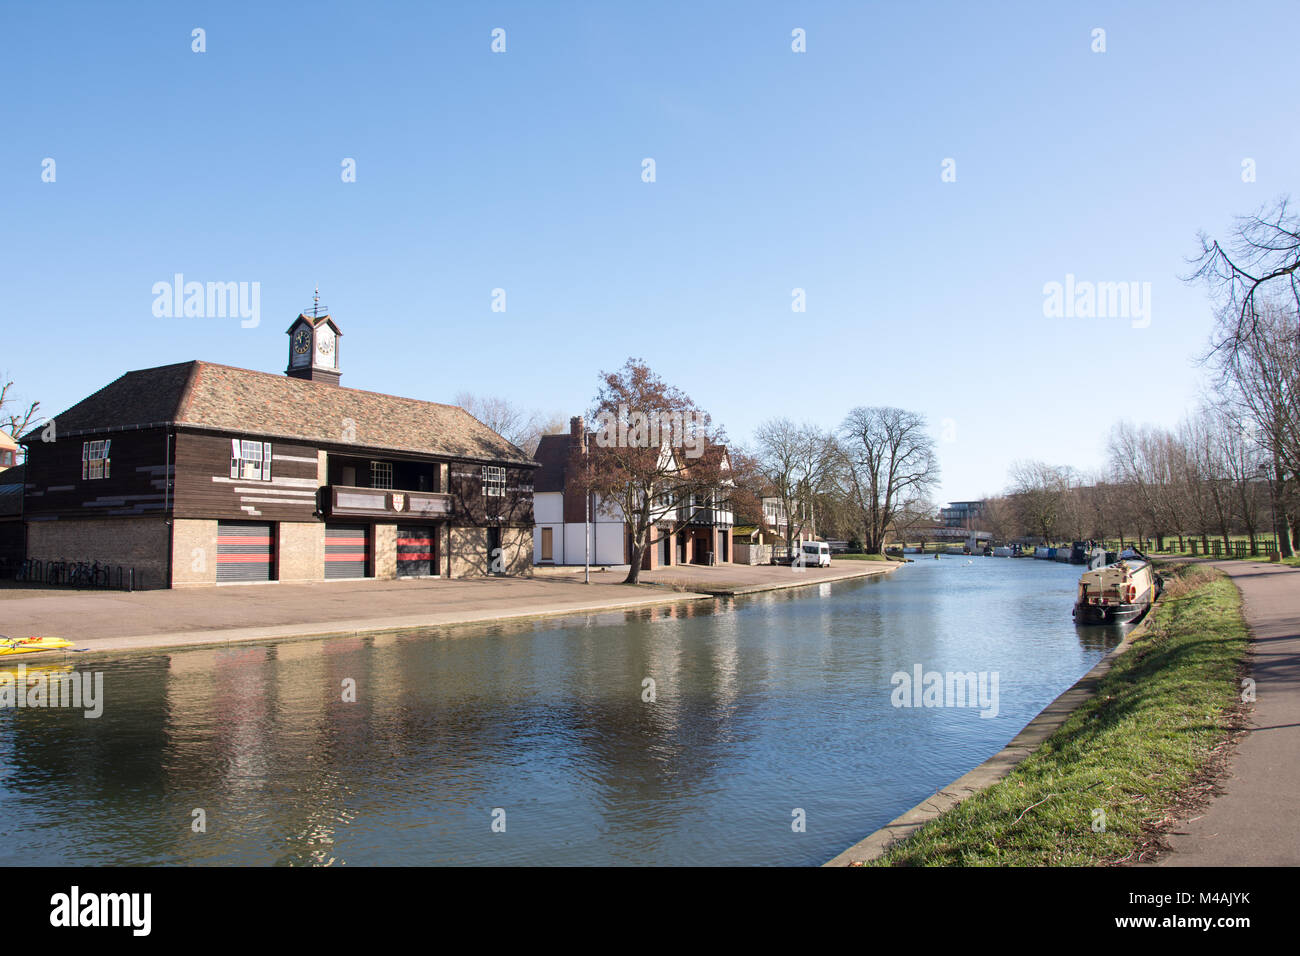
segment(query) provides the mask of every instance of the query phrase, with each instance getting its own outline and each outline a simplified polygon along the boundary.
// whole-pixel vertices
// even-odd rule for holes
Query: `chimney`
[[[570,419],[570,433],[573,438],[580,439],[583,437],[585,427],[583,418],[580,416],[575,416]]]

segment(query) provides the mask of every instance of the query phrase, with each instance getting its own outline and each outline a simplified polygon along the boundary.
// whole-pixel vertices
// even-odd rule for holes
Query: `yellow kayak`
[[[36,636],[23,639],[12,638],[0,638],[0,656],[41,652],[70,648],[74,646],[72,642],[62,638],[49,636]]]

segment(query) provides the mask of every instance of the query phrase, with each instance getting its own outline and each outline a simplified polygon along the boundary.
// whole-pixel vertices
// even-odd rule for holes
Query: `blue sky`
[[[1109,427],[1122,416],[1171,426],[1195,402],[1207,376],[1194,365],[1212,324],[1205,290],[1180,282],[1200,229],[1222,235],[1233,219],[1293,190],[1300,134],[1295,122],[1294,3],[577,4],[50,3],[0,7],[0,73],[5,89],[0,169],[1,368],[49,413],[63,409],[128,370],[196,358],[270,371],[284,370],[287,327],[317,285],[343,330],[343,384],[445,402],[465,389],[567,416],[589,406],[600,372],[639,355],[745,442],[763,419],[781,415],[834,427],[852,405],[897,404],[926,414],[939,441],[943,501],[1000,490],[1015,458],[1097,467]],[[188,280],[261,283],[260,325],[244,329],[236,318],[155,318],[152,287],[178,273]],[[1150,327],[1122,318],[1045,318],[1043,286],[1071,274],[1081,281],[1150,283]],[[507,312],[491,312],[492,289],[506,289]],[[807,312],[791,312],[792,288],[806,290]],[[791,51],[792,29],[806,30],[807,53]],[[506,30],[506,53],[491,52],[492,29]],[[206,53],[191,52],[193,28],[206,30]],[[356,182],[341,181],[343,159],[356,160]],[[945,158],[956,160],[956,182],[940,181]],[[1093,28],[1106,30],[1106,52],[1093,53]],[[656,182],[641,181],[645,157],[656,160]],[[56,181],[41,182],[44,158],[55,159]],[[1255,160],[1256,182],[1241,181],[1245,158]]]

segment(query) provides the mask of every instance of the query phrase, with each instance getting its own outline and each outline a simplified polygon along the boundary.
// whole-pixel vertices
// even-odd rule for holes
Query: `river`
[[[1069,613],[1080,568],[1033,560],[922,556],[890,575],[732,599],[408,634],[71,659],[77,671],[103,673],[104,713],[94,720],[73,709],[0,709],[0,863],[9,865],[272,864],[635,864],[818,865],[994,754],[1040,710],[1091,668],[1119,638],[1112,629],[1075,629]],[[990,695],[975,706],[899,707],[893,675],[916,670],[984,675]]]

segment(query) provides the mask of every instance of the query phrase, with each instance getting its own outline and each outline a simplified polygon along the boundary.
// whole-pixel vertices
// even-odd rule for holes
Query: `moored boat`
[[[1075,624],[1108,624],[1132,622],[1141,617],[1159,595],[1163,582],[1150,563],[1138,554],[1085,572],[1080,580],[1074,612]]]
[[[6,656],[72,648],[74,643],[62,638],[47,636],[36,636],[23,639],[13,638],[6,638],[0,635],[0,656]]]

